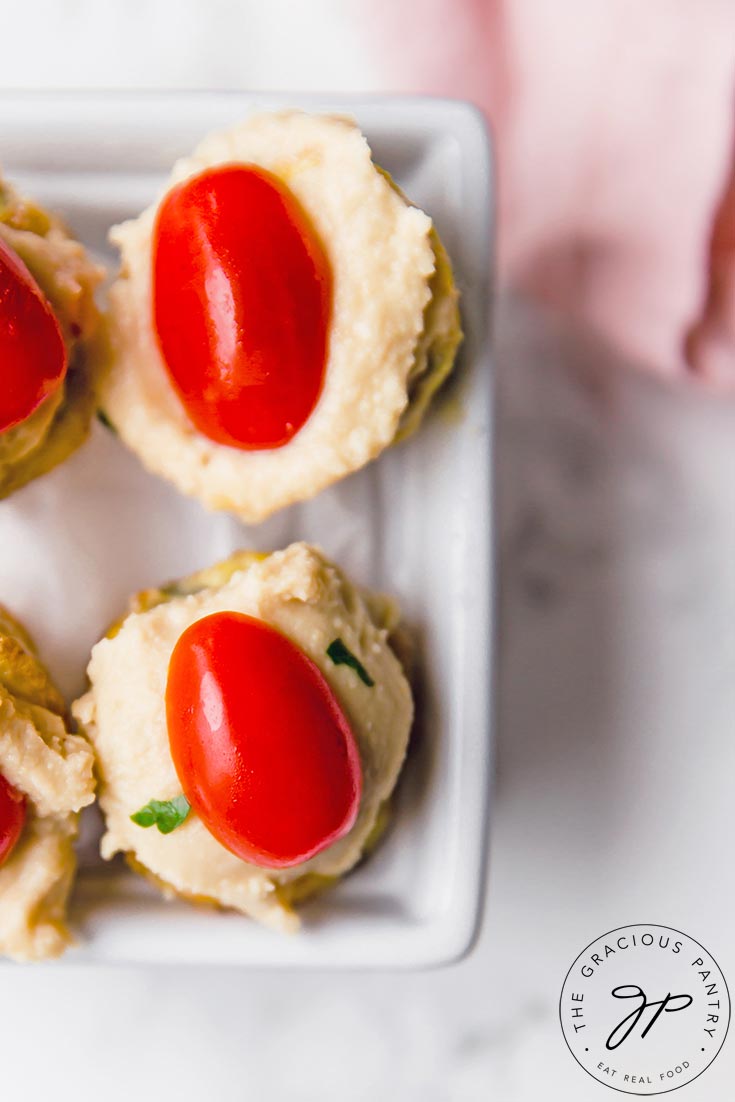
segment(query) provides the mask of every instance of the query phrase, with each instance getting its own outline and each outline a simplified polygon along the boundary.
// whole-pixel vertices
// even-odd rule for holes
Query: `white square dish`
[[[210,514],[146,472],[113,436],[97,425],[90,442],[62,467],[0,504],[0,599],[26,622],[63,690],[71,697],[82,691],[88,652],[134,591],[205,566],[239,547],[276,548],[301,538],[317,542],[359,582],[396,594],[419,644],[418,727],[395,802],[393,825],[378,851],[337,888],[303,907],[304,930],[296,937],[277,935],[242,917],[165,901],[120,862],[104,863],[95,855],[100,823],[95,812],[85,815],[72,919],[81,944],[64,959],[93,962],[209,963],[350,968],[423,967],[455,960],[471,946],[482,902],[492,754],[492,384],[488,328],[493,191],[488,140],[478,111],[460,102],[406,98],[349,99],[217,93],[167,94],[26,94],[0,96],[0,163],[9,181],[63,215],[77,236],[110,265],[116,264],[105,238],[110,225],[137,213],[155,197],[173,161],[190,150],[209,131],[231,125],[253,110],[289,106],[354,115],[367,136],[377,162],[388,170],[407,195],[434,218],[456,268],[466,336],[456,377],[440,396],[417,436],[311,502],[290,509],[257,528],[246,528],[231,517]]]

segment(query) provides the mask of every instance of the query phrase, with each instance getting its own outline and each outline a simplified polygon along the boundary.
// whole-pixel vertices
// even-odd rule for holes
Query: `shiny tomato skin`
[[[58,322],[48,302],[31,274],[16,253],[0,237],[0,433],[23,422],[62,384],[67,368],[67,352]]]
[[[289,189],[271,173],[252,165],[230,164],[212,167],[178,185],[166,195],[158,211],[153,236],[153,322],[159,348],[171,380],[193,425],[210,440],[244,450],[273,449],[287,444],[309,418],[321,394],[325,376],[332,297],[332,275],[328,258],[305,212]]]
[[[349,832],[358,813],[362,787],[362,770],[356,741],[334,693],[315,664],[284,635],[262,621],[236,612],[219,612],[195,622],[179,637],[170,661],[166,695],[168,734],[173,761],[185,795],[210,832],[229,850],[246,862],[270,868],[285,868],[304,862]]]
[[[22,832],[26,816],[26,805],[25,798],[0,773],[0,868],[10,856]]]

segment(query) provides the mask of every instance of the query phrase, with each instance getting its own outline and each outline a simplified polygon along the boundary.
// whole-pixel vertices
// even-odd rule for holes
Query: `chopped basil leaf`
[[[97,418],[101,424],[114,434],[117,435],[117,431],[114,425],[102,410],[97,410]]]
[[[369,687],[373,687],[375,683],[369,674],[361,663],[346,646],[340,638],[336,638],[328,647],[326,653],[335,665],[343,664],[348,666],[353,669],[364,683]]]
[[[182,795],[167,801],[153,799],[141,809],[130,816],[131,820],[138,825],[145,828],[155,825],[162,834],[169,834],[186,820],[191,808],[186,796]]]

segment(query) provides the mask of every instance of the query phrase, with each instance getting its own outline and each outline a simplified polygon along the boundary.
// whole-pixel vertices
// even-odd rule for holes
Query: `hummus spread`
[[[383,598],[374,598],[359,591],[316,548],[300,543],[266,556],[244,553],[167,589],[140,594],[126,618],[94,647],[89,667],[90,689],[72,708],[96,749],[101,805],[107,823],[101,851],[105,859],[123,851],[133,866],[152,877],[166,892],[235,909],[277,929],[290,932],[300,925],[292,903],[331,883],[354,866],[371,845],[385,821],[385,804],[394,789],[405,755],[413,714],[411,690],[387,638],[397,621],[395,605]],[[318,666],[338,698],[356,738],[363,768],[363,791],[358,818],[349,833],[305,863],[289,868],[267,869],[242,861],[219,843],[193,812],[170,835],[136,825],[130,817],[152,799],[170,800],[182,793],[171,758],[165,714],[165,694],[169,660],[178,638],[189,625],[207,615],[227,609],[260,618],[286,635]],[[369,672],[375,684],[369,688],[349,665],[335,665],[326,650],[337,636]]]
[[[95,357],[92,342],[98,330],[98,315],[94,300],[95,289],[103,277],[103,270],[92,262],[81,244],[69,236],[60,221],[21,198],[0,178],[0,237],[23,261],[51,306],[60,326],[68,354],[68,369],[63,385],[40,405],[26,421],[0,434],[0,498],[5,497],[29,481],[56,466],[81,444],[87,436],[95,405],[92,381],[92,362]]]
[[[20,839],[0,869],[0,953],[21,961],[42,959],[60,954],[71,940],[65,925],[65,908],[75,869],[74,845],[79,810],[94,800],[93,754],[86,740],[69,732],[64,703],[38,659],[28,636],[4,609],[0,608],[0,774],[26,797],[26,820]]]
[[[393,442],[416,428],[435,390],[451,370],[461,337],[457,297],[449,261],[427,214],[410,205],[386,174],[374,165],[367,142],[355,124],[348,119],[286,112],[254,116],[233,130],[208,136],[191,157],[178,161],[166,188],[219,163],[255,163],[277,176],[291,189],[317,232],[332,266],[334,296],[324,388],[314,412],[290,442],[277,450],[244,451],[214,442],[195,430],[169,379],[153,329],[151,243],[158,202],[136,219],[112,229],[111,238],[122,250],[122,270],[110,293],[111,365],[102,389],[103,413],[147,467],[214,509],[230,510],[251,524],[294,502],[311,498],[323,488],[365,465]]]

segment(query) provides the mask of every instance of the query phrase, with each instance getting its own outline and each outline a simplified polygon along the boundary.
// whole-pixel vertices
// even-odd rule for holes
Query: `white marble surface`
[[[686,390],[669,391],[631,371],[593,341],[572,335],[528,306],[505,301],[498,317],[502,593],[499,756],[487,912],[479,943],[470,959],[451,969],[421,974],[342,975],[190,970],[11,969],[2,971],[0,1007],[0,1097],[31,1099],[134,1099],[173,1095],[178,1099],[337,1100],[577,1102],[615,1097],[580,1071],[564,1045],[557,1018],[558,991],[570,962],[587,942],[611,927],[641,920],[679,926],[709,947],[735,986],[733,767],[735,763],[735,407]],[[100,4],[85,0],[50,5],[28,0],[10,16],[17,48],[5,51],[1,81],[5,86],[188,85],[379,89],[383,77],[358,43],[349,3],[154,3]],[[712,1068],[679,1096],[689,1102],[727,1102],[735,1075],[735,1042],[731,1037]],[[132,49],[146,19],[157,35]],[[305,58],[302,42],[315,25],[321,30]],[[291,34],[282,33],[286,14],[301,21]],[[39,19],[46,18],[52,33],[39,44]],[[217,29],[226,19],[240,31],[223,37]],[[117,49],[101,46],[112,33]]]

